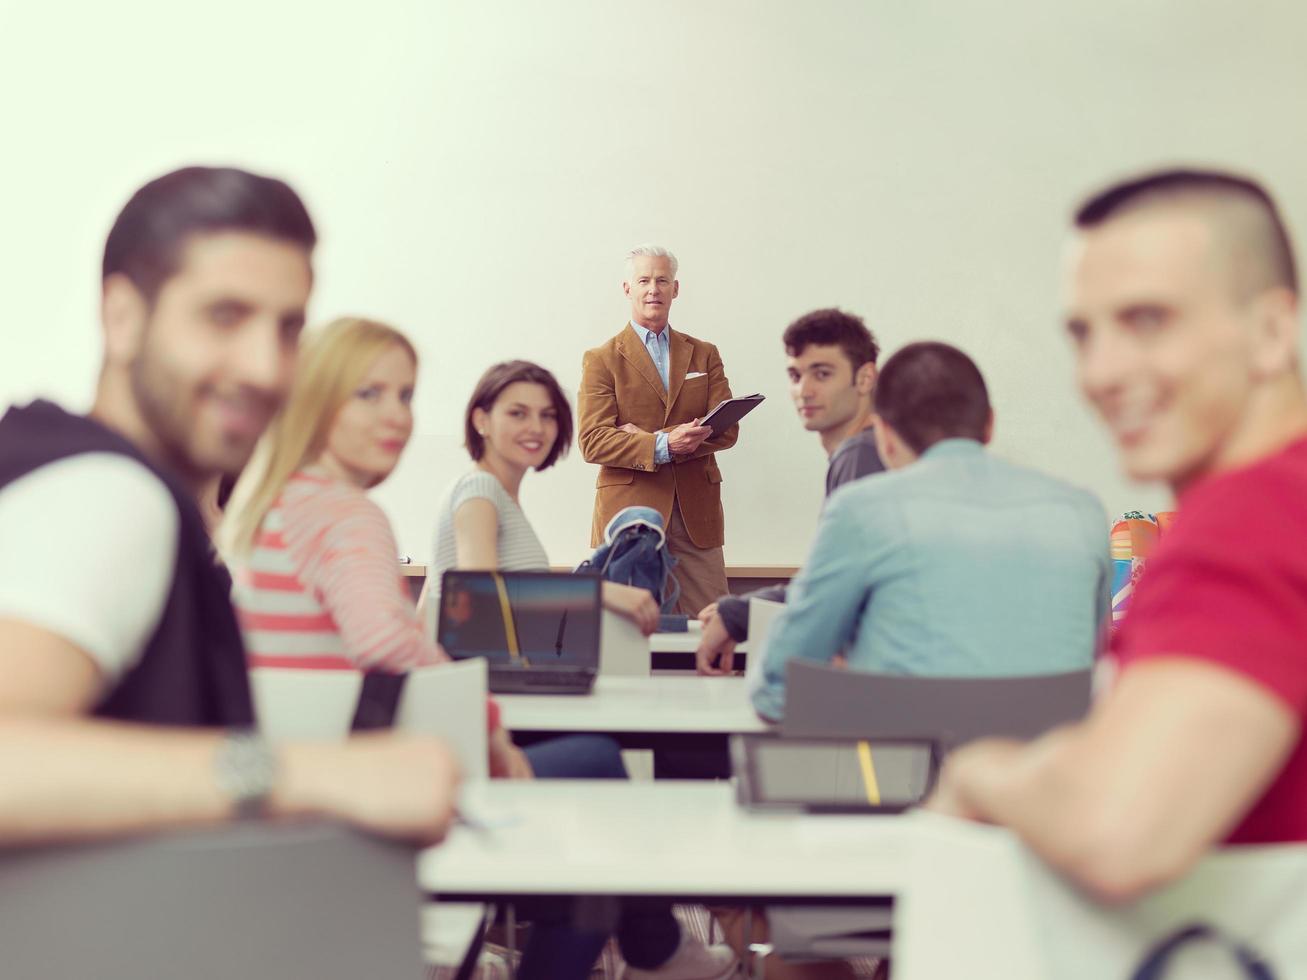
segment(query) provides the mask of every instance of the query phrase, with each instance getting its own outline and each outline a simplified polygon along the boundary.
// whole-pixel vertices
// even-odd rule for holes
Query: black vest
[[[162,725],[221,727],[252,726],[253,712],[244,647],[227,588],[225,573],[215,563],[204,522],[192,495],[173,477],[150,462],[128,440],[87,417],[73,415],[46,401],[36,401],[24,408],[11,408],[0,421],[0,489],[45,465],[79,454],[109,452],[127,456],[149,469],[169,491],[179,516],[179,532],[172,581],[160,621],[137,663],[109,690],[93,712],[98,717]],[[107,590],[132,588],[132,555],[121,555],[121,575],[102,584]],[[84,488],[88,501],[95,496],[96,486]]]

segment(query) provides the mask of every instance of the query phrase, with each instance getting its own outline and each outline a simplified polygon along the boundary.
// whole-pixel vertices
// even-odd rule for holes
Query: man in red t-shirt
[[[1118,185],[1090,199],[1076,215],[1077,234],[1069,256],[1067,327],[1076,350],[1079,387],[1108,426],[1131,477],[1169,482],[1179,501],[1177,521],[1151,558],[1111,652],[1120,669],[1114,683],[1085,720],[1025,745],[995,739],[974,743],[950,757],[931,805],[937,810],[1010,827],[1049,863],[1103,898],[1128,898],[1182,874],[1210,847],[1225,842],[1307,841],[1307,547],[1307,399],[1299,373],[1297,283],[1291,246],[1272,199],[1254,182],[1220,173],[1171,170]]]

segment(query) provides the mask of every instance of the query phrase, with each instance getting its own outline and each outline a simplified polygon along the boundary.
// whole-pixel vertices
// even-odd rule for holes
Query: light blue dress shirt
[[[808,559],[788,590],[787,605],[768,634],[763,683],[752,699],[760,714],[776,720],[784,715],[786,663],[795,658],[825,663],[843,651],[852,670],[919,676],[980,677],[1049,674],[1089,667],[1109,611],[1111,572],[1107,516],[1095,496],[1046,475],[998,459],[972,439],[948,439],[934,445],[908,467],[842,486],[827,502]]]
[[[642,339],[658,371],[665,391],[669,391],[669,324],[661,331],[656,333],[632,321],[631,326]],[[671,456],[668,446],[668,432],[656,432],[654,463],[660,465],[670,462]]]

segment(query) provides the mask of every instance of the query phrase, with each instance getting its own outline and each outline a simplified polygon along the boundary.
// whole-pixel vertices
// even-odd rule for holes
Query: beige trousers
[[[667,531],[667,546],[678,563],[673,572],[681,586],[679,611],[694,617],[703,608],[729,592],[722,547],[699,548],[691,540],[680,513],[679,501],[674,501]]]

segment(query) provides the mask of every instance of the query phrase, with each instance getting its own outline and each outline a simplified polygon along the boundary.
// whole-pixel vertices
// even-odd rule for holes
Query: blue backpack
[[[605,541],[595,551],[592,556],[577,567],[576,572],[598,572],[604,580],[649,590],[663,612],[674,609],[679,598],[680,587],[672,572],[677,561],[667,551],[661,514],[656,509],[640,506],[623,508],[605,527]]]

